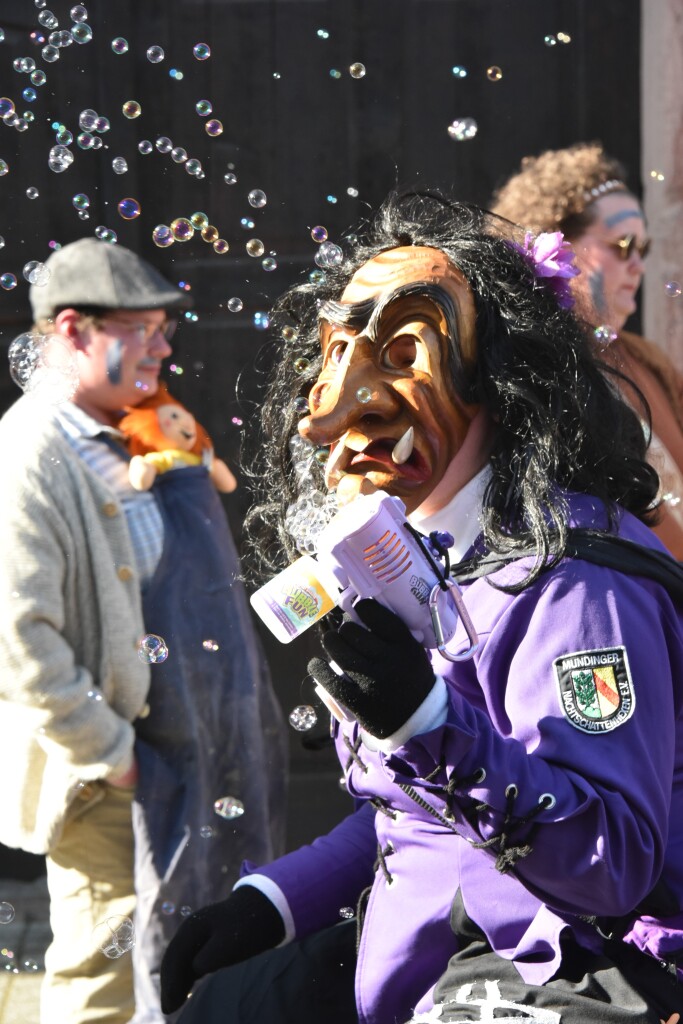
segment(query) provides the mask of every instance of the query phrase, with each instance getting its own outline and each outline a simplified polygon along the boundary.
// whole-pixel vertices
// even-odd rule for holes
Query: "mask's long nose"
[[[325,368],[309,394],[310,415],[299,422],[299,433],[317,446],[330,446],[347,431],[369,417],[388,419],[397,413],[398,399],[376,366],[370,342],[360,336],[354,340],[351,353],[337,369]]]

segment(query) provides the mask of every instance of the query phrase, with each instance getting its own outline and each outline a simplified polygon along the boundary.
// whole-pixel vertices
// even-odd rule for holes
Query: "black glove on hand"
[[[308,671],[332,697],[351,711],[363,728],[373,736],[383,739],[397,731],[418,708],[433,687],[435,677],[425,650],[398,616],[373,599],[364,599],[354,605],[354,611],[367,628],[354,622],[347,616],[340,627],[325,634],[322,641],[326,653],[344,672],[346,676],[338,676],[323,659],[313,659],[308,666]]]
[[[278,945],[285,936],[284,924],[278,911],[268,898],[252,885],[238,887],[226,900],[202,908],[183,921],[168,947],[162,961],[160,974],[161,988],[161,1006],[164,1014],[171,1014],[182,1005],[196,981],[206,974],[242,961]]]

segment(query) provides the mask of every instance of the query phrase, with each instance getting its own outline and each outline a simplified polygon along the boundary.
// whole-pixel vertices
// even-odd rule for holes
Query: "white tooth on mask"
[[[337,480],[341,478],[344,472],[337,468],[346,450],[344,443],[338,443],[334,450],[329,457],[325,466],[325,481],[328,488]]]
[[[393,462],[398,465],[404,464],[410,457],[413,451],[414,443],[414,428],[411,426],[398,441],[392,451],[391,456]]]

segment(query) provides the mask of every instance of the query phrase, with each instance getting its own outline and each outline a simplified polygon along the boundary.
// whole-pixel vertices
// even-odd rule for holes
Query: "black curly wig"
[[[567,509],[564,490],[591,494],[604,502],[613,525],[618,504],[646,522],[652,521],[659,478],[645,460],[646,440],[639,416],[618,396],[615,370],[600,362],[590,329],[570,312],[559,307],[553,294],[538,281],[525,257],[510,244],[518,228],[482,210],[429,191],[392,192],[366,228],[365,236],[348,248],[342,264],[326,269],[321,280],[293,286],[277,303],[272,320],[293,341],[280,341],[262,414],[263,432],[249,469],[257,497],[244,525],[257,563],[263,573],[272,574],[298,555],[284,527],[284,511],[299,495],[288,444],[302,415],[294,400],[307,396],[321,369],[317,313],[322,302],[338,299],[355,270],[382,251],[401,246],[429,246],[443,251],[468,279],[476,307],[477,363],[466,377],[455,352],[451,364],[454,388],[464,401],[482,403],[497,426],[491,459],[492,473],[484,498],[483,531],[487,548],[502,553],[534,547],[537,563],[526,583],[562,555],[566,541]],[[643,418],[649,421],[649,411],[643,400]],[[322,468],[318,486],[324,491]]]

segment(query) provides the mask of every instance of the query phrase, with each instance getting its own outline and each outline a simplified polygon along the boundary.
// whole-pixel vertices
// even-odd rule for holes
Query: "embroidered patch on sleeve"
[[[558,657],[553,663],[560,691],[560,701],[564,714],[573,726],[587,733],[598,734],[613,730],[628,720],[635,710],[635,695],[625,647],[616,647],[576,652]]]

